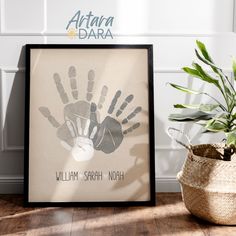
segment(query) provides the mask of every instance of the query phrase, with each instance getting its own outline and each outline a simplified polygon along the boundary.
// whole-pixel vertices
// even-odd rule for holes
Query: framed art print
[[[29,206],[106,206],[151,205],[155,204],[154,144],[153,97],[153,72],[152,45],[26,45],[26,103],[25,126],[25,204]]]

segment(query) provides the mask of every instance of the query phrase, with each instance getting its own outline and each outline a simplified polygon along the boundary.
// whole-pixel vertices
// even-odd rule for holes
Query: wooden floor
[[[161,193],[157,195],[157,207],[108,208],[36,208],[26,209],[22,207],[22,196],[10,195],[0,195],[0,235],[51,235],[55,236],[70,235],[86,236],[91,235],[99,235],[103,236],[114,235],[124,236],[141,235],[210,235],[214,236],[221,235],[233,236],[236,235],[236,227],[220,226],[211,225],[196,218],[189,214],[182,202],[180,194],[176,193]]]

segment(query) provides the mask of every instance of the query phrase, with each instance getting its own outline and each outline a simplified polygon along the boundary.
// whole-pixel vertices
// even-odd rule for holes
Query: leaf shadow
[[[131,156],[135,157],[134,165],[125,173],[125,181],[120,181],[116,183],[113,187],[114,191],[116,189],[124,188],[130,185],[135,184],[138,182],[140,184],[136,188],[132,195],[129,198],[129,200],[137,200],[141,198],[147,193],[147,189],[149,188],[149,184],[145,177],[146,174],[148,174],[148,170],[146,161],[148,146],[148,144],[144,143],[138,143],[140,144],[136,144],[131,148],[130,152]]]

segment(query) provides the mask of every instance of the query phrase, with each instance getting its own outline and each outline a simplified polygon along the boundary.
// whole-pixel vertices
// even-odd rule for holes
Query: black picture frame
[[[25,125],[24,148],[24,206],[27,207],[102,207],[116,207],[120,206],[124,207],[129,206],[153,206],[156,204],[155,181],[155,149],[154,126],[154,106],[153,83],[153,46],[148,44],[142,44],[137,45],[127,44],[91,44],[87,45],[81,44],[82,45],[74,44],[26,44],[26,72],[25,95]],[[29,196],[30,168],[29,162],[30,160],[29,150],[30,144],[30,122],[31,124],[30,115],[30,110],[31,96],[30,92],[31,80],[31,50],[35,49],[102,49],[143,49],[147,50],[147,58],[148,66],[147,64],[148,80],[148,109],[149,135],[148,133],[149,141],[149,187],[149,199],[144,201],[100,201],[74,201],[70,202],[60,201],[53,202],[49,201],[30,201]]]

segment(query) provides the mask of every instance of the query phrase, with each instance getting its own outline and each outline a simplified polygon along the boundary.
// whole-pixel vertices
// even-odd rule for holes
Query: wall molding
[[[186,72],[184,72],[181,68],[177,67],[167,68],[169,67],[164,68],[166,67],[161,68],[160,66],[160,68],[156,67],[156,69],[155,67],[153,71],[154,73],[155,74],[162,73],[166,74],[164,73],[181,73],[186,74]],[[21,71],[19,72],[23,72],[25,71],[25,67],[16,67],[12,66],[14,67],[3,67],[0,69],[7,73],[15,73]],[[230,68],[225,68],[227,67],[221,69],[224,69],[222,70],[228,73],[232,73],[232,69]],[[204,70],[207,72],[213,72],[210,70]]]
[[[169,177],[156,177],[155,182],[156,192],[180,192],[181,190],[180,185],[178,181],[175,176],[171,176]]]
[[[0,35],[3,31],[4,33],[5,21],[5,10],[4,12],[5,8],[5,2],[4,0],[0,0]]]
[[[46,32],[47,26],[47,0],[43,0],[43,22],[43,28],[41,32],[35,31],[7,31],[5,25],[5,1],[7,0],[0,0],[0,36],[40,36],[38,35],[44,36],[44,32]]]
[[[0,176],[0,194],[22,194],[23,192],[23,186],[24,180],[23,176]]]
[[[233,19],[232,30],[235,34],[236,30],[236,4],[235,0],[233,0]]]
[[[22,151],[24,150],[24,146],[10,145],[8,142],[8,134],[7,125],[6,114],[7,104],[4,104],[3,89],[3,84],[5,79],[6,81],[6,73],[11,73],[24,72],[24,68],[10,67],[6,68],[1,68],[0,71],[0,89],[1,93],[0,97],[1,101],[0,100],[1,112],[1,150],[4,151]]]
[[[149,33],[143,32],[145,33],[129,33],[115,32],[113,33],[113,37],[160,37],[188,37],[192,38],[205,37],[236,37],[235,32],[204,32],[195,33],[187,32],[178,32],[174,33],[168,32],[160,32],[156,31],[158,32]],[[44,36],[48,37],[53,36],[62,37],[67,36],[67,32],[49,32],[44,29],[41,32],[37,31],[6,31],[5,29],[4,22],[5,21],[1,22],[1,27],[0,36]],[[94,34],[97,36],[99,35]]]
[[[186,72],[184,72],[181,68],[177,67],[173,67],[175,68],[154,68],[154,74],[160,74],[164,73],[162,74],[168,73],[166,74],[171,73],[177,73],[186,74]],[[222,68],[224,72],[228,73],[232,73],[232,69],[230,68]],[[212,70],[206,69],[204,67],[204,70],[208,73],[212,73]]]
[[[23,176],[0,176],[0,194],[23,194],[24,178]],[[156,177],[155,180],[156,192],[180,192],[180,186],[175,176],[168,176],[166,177]]]
[[[179,145],[178,146],[164,145],[155,145],[155,151],[168,151],[172,150],[173,151],[177,151],[186,150],[185,148]]]
[[[7,141],[8,140],[7,136],[8,138],[7,134],[7,132],[8,134],[7,129],[6,129],[2,131],[2,145],[1,150],[4,151],[24,151],[24,146],[9,145]]]

